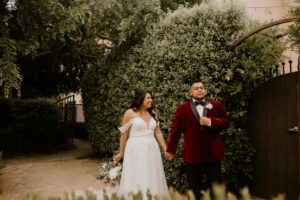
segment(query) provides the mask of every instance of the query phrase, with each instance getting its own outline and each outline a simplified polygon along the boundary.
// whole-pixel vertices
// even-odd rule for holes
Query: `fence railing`
[[[76,114],[75,99],[75,95],[71,95],[61,99],[58,99],[57,104],[57,105],[59,109],[59,120],[65,122],[76,122]]]
[[[277,68],[276,74],[277,76],[282,75],[293,72],[298,71],[300,70],[300,54],[298,57],[297,63],[297,67],[295,68],[293,68],[293,61],[291,60],[286,61],[276,65],[276,70]]]
[[[74,135],[74,127],[76,120],[76,114],[75,99],[75,95],[71,95],[61,99],[60,98],[57,100],[57,104],[59,112],[59,121],[61,122],[70,123],[72,131],[72,133],[70,139],[70,144],[73,145]],[[66,123],[65,125],[67,125]]]

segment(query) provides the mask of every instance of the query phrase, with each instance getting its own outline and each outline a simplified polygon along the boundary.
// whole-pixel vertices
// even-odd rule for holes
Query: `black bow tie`
[[[200,105],[204,107],[206,103],[203,101],[196,101],[194,102],[195,106],[196,106]]]

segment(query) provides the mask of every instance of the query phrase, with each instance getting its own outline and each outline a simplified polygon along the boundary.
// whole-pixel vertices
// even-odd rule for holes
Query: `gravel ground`
[[[91,153],[89,142],[85,141],[74,139],[74,148],[44,155],[30,155],[13,157],[13,158],[4,159],[6,166],[5,168],[1,170],[0,177],[0,198],[1,196],[6,200],[18,200],[28,193],[38,193],[46,197],[63,197],[66,192],[70,193],[74,191],[85,191],[91,188],[95,190],[100,190],[106,186],[101,180],[97,179],[98,173],[97,166],[100,162],[99,159],[90,157],[83,159],[77,159]]]

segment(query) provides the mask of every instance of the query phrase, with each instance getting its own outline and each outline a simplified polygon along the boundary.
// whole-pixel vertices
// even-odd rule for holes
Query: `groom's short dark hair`
[[[190,87],[195,83],[199,83],[199,82],[203,83],[204,86],[206,84],[199,78],[197,79],[193,79],[191,80],[189,85]]]

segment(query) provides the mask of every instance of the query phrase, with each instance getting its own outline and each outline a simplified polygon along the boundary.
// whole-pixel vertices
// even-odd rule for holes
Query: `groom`
[[[190,83],[190,92],[192,99],[183,103],[177,107],[171,128],[166,153],[165,152],[166,159],[171,160],[174,158],[178,144],[182,134],[184,141],[183,159],[185,163],[189,188],[192,189],[195,195],[196,199],[200,199],[201,195],[200,191],[208,189],[213,182],[222,182],[221,165],[221,161],[224,157],[224,151],[220,135],[220,132],[228,128],[229,122],[225,109],[220,102],[206,98],[206,90],[202,80],[195,80]],[[203,176],[206,176],[205,182],[203,182]]]

